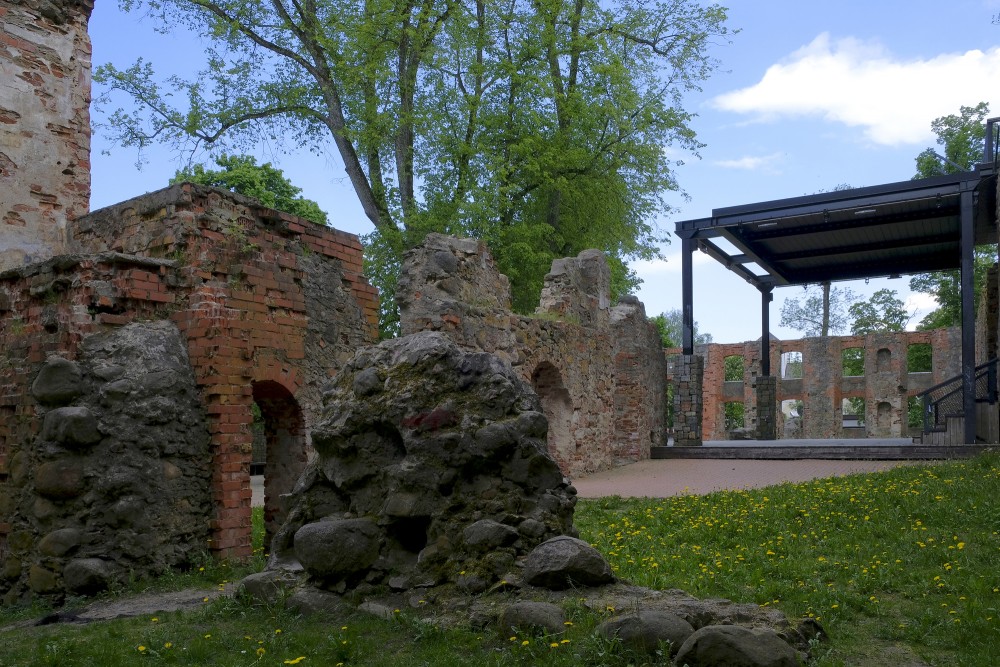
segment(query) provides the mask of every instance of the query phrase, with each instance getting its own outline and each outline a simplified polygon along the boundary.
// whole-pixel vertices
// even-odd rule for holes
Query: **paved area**
[[[593,498],[614,495],[625,497],[665,497],[684,494],[705,494],[713,491],[763,487],[790,481],[806,481],[818,478],[884,470],[920,462],[894,461],[806,460],[737,460],[674,459],[670,460],[647,460],[572,480],[580,497]]]
[[[790,481],[806,481],[819,478],[885,470],[902,465],[926,463],[917,461],[786,460],[717,460],[675,459],[671,460],[648,460],[572,480],[580,497],[593,498],[614,495],[625,497],[665,497],[684,494],[705,494],[713,491],[763,487]],[[253,506],[263,505],[263,476],[252,476]]]

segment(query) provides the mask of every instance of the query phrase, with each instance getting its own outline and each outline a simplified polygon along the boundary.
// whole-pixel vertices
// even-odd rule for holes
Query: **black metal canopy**
[[[975,442],[974,380],[975,362],[973,288],[974,245],[997,242],[997,157],[992,147],[993,122],[1000,119],[990,119],[985,155],[990,157],[972,171],[929,178],[717,209],[707,218],[677,222],[676,231],[682,242],[683,353],[693,355],[692,253],[699,248],[754,285],[762,294],[762,375],[770,375],[769,346],[769,308],[774,287],[961,269],[963,398],[966,442]],[[736,251],[722,247],[717,239],[725,239]]]
[[[974,242],[978,244],[996,241],[996,176],[991,166],[981,165],[976,171],[718,209],[708,218],[678,222],[675,230],[681,238],[693,239],[698,247],[759,288],[918,273],[959,268],[961,259],[962,225],[962,192],[972,192]],[[730,242],[739,252],[727,251],[716,242],[719,237]]]

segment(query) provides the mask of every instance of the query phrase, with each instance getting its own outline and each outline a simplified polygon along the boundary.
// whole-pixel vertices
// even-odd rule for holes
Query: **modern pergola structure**
[[[701,249],[761,291],[762,305],[762,376],[770,376],[770,342],[769,305],[776,287],[960,269],[962,314],[962,372],[965,442],[975,443],[975,337],[973,275],[975,245],[997,242],[997,163],[993,129],[1000,119],[991,119],[988,128],[984,163],[969,172],[712,210],[712,217],[677,222],[676,233],[682,240],[683,355],[693,355],[693,252]],[[738,252],[726,251],[717,241],[725,238]]]

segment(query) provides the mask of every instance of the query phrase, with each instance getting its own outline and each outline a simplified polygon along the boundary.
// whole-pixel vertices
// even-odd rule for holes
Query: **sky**
[[[670,232],[678,221],[710,216],[713,209],[818,193],[845,184],[858,187],[908,180],[915,174],[915,156],[935,142],[930,123],[939,116],[958,113],[959,107],[988,102],[993,116],[1000,116],[1000,0],[912,0],[906,3],[851,0],[821,3],[784,0],[731,0],[720,4],[729,8],[729,25],[740,32],[712,47],[720,66],[710,79],[684,99],[684,108],[698,115],[692,125],[704,147],[694,156],[666,146],[667,154],[680,162],[675,172],[683,193],[667,193],[671,209],[656,222]],[[124,14],[113,1],[97,1],[90,23],[94,66],[109,62],[123,69],[140,57],[154,64],[158,74],[191,75],[201,67],[206,42],[179,29],[163,36],[140,9]],[[724,343],[758,339],[761,334],[761,299],[758,291],[702,253],[695,253],[693,314],[699,330]],[[92,165],[92,210],[165,187],[185,157],[155,147],[143,155],[108,143],[99,126],[107,119],[95,111]],[[289,152],[280,146],[260,145],[259,161],[270,161],[328,213],[333,227],[361,235],[373,230],[346,179],[342,165],[332,145],[323,153]],[[664,259],[632,264],[643,283],[637,294],[650,316],[681,307],[680,242],[676,238],[662,249]],[[928,296],[910,293],[906,276],[899,280],[877,279],[839,284],[863,296],[882,288],[894,289],[908,303],[912,329],[935,304]],[[802,297],[802,287],[777,288],[770,310],[771,333],[782,339],[799,338],[801,333],[778,325],[783,300]]]

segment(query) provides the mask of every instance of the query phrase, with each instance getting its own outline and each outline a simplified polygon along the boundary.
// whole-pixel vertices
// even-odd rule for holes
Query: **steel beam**
[[[962,335],[962,383],[964,422],[964,444],[976,444],[975,360],[974,278],[974,192],[970,189],[963,192],[961,198],[961,273]]]

